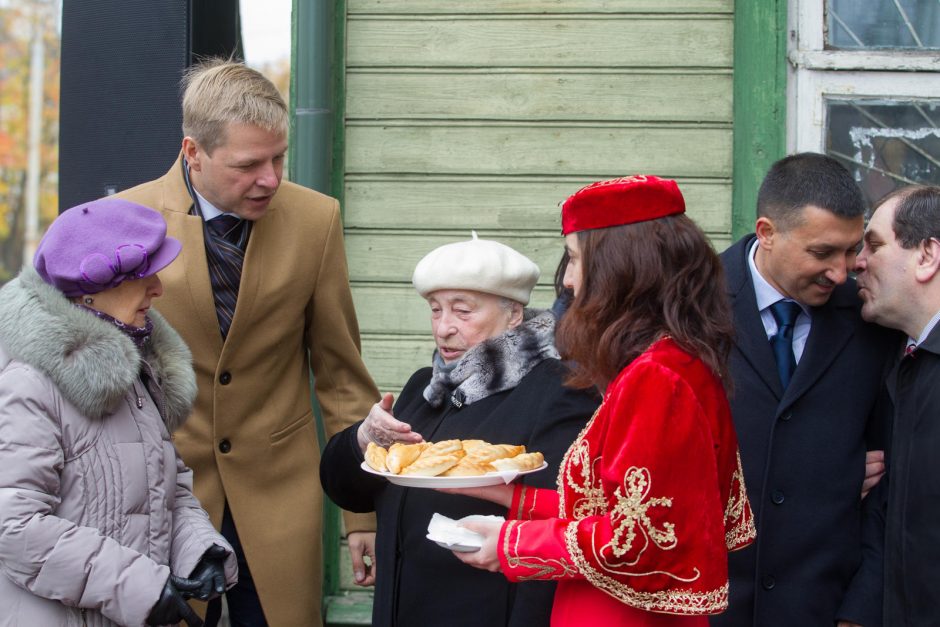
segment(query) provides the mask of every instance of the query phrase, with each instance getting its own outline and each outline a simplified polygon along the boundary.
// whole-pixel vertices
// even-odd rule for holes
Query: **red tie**
[[[904,357],[912,356],[917,349],[917,345],[914,343],[909,343],[906,347],[904,353]]]

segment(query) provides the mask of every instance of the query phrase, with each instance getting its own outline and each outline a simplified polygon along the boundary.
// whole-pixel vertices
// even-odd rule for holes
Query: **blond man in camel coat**
[[[274,87],[261,75],[239,63],[214,61],[194,68],[185,80],[183,153],[165,176],[122,193],[124,197],[159,210],[167,221],[169,233],[184,244],[180,260],[162,275],[165,291],[158,308],[192,348],[199,390],[193,416],[176,435],[176,444],[195,475],[195,492],[217,526],[241,554],[239,587],[227,597],[234,625],[319,625],[322,563],[321,526],[322,491],[318,479],[319,445],[310,396],[309,372],[312,367],[328,437],[363,418],[379,395],[361,359],[358,327],[350,293],[338,201],[281,179],[287,134],[287,108]],[[345,521],[355,565],[374,545],[374,519],[348,514]],[[212,218],[222,216],[236,225],[217,235]]]

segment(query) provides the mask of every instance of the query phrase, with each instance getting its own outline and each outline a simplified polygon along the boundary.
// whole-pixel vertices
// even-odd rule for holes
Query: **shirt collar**
[[[940,311],[938,311],[928,322],[915,342],[913,338],[908,338],[908,343],[909,345],[913,343],[917,347],[926,340],[940,320]]]
[[[775,303],[781,300],[790,300],[799,305],[804,314],[810,315],[806,307],[801,303],[788,299],[783,295],[762,276],[756,265],[756,251],[758,243],[755,239],[748,252],[748,265],[752,278],[758,310],[763,311]]]
[[[193,190],[198,199],[200,209],[204,219],[206,221],[212,220],[214,218],[227,213],[217,208],[204,198],[194,187]]]

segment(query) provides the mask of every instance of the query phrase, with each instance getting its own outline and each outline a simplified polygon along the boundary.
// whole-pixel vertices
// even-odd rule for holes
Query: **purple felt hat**
[[[34,256],[33,265],[44,281],[60,290],[68,297],[97,293],[115,287],[125,280],[140,279],[157,273],[174,260],[181,250],[180,241],[166,235],[166,222],[158,211],[129,201],[115,198],[104,198],[68,209],[52,222],[41,241]]]

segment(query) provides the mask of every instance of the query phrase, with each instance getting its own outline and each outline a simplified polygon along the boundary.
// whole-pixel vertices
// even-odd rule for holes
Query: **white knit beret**
[[[540,274],[538,266],[526,256],[503,244],[490,240],[479,239],[473,230],[471,240],[444,245],[431,251],[416,266],[412,279],[414,287],[423,298],[432,292],[443,289],[460,289],[478,291],[504,297],[528,305],[531,292]]]

